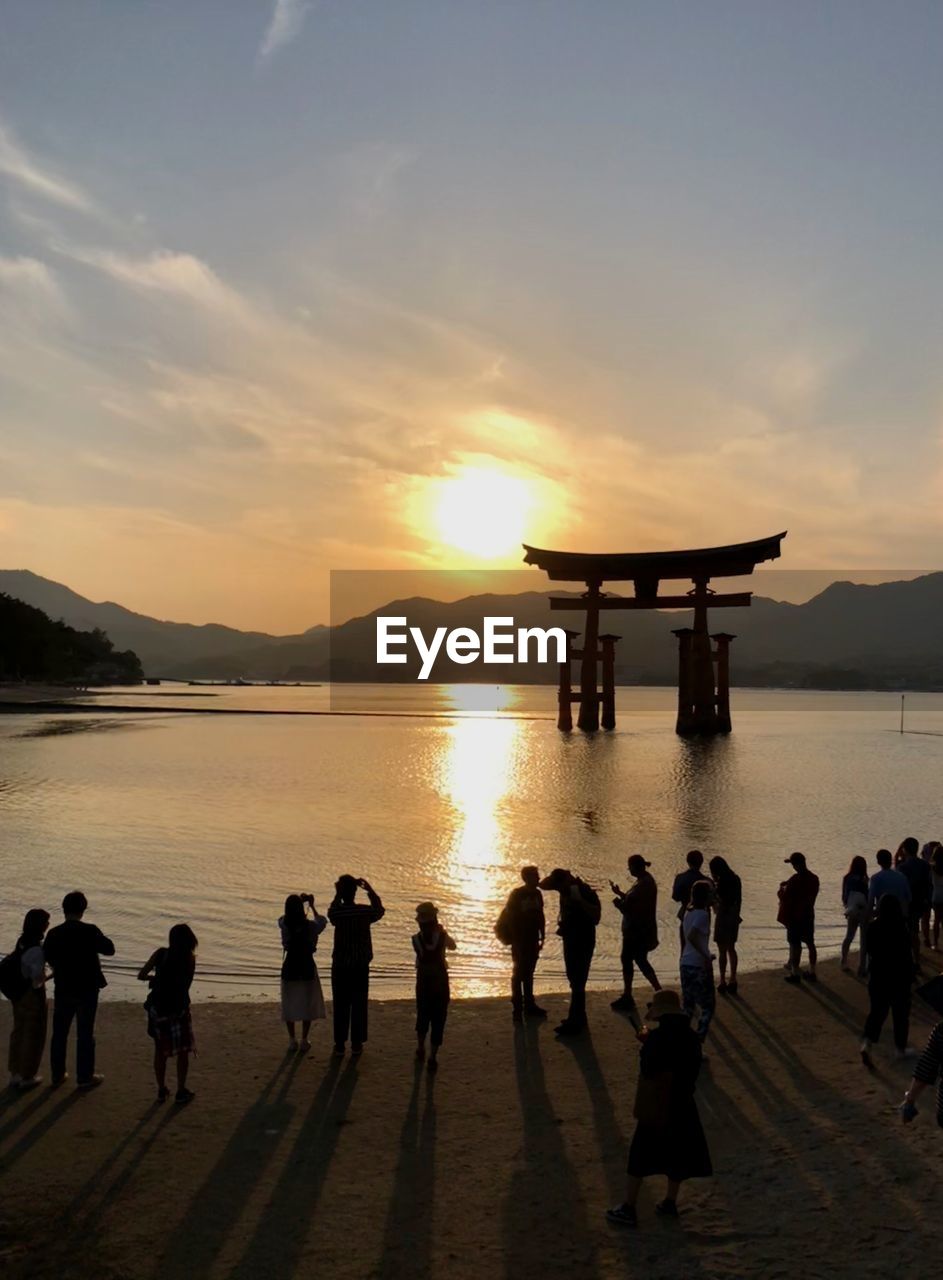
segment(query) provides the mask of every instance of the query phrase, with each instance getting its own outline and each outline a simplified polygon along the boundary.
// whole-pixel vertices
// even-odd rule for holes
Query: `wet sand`
[[[943,1141],[929,1093],[914,1124],[904,1129],[895,1111],[912,1066],[893,1061],[887,1028],[871,1074],[861,1066],[857,1050],[866,999],[863,985],[830,962],[817,986],[789,987],[779,971],[746,976],[737,1000],[720,1000],[697,1097],[715,1162],[715,1179],[686,1185],[679,1222],[656,1220],[651,1209],[664,1188],[660,1178],[643,1191],[637,1233],[608,1226],[603,1210],[621,1199],[638,1051],[627,1021],[609,1010],[607,996],[590,995],[591,1036],[559,1044],[551,1033],[565,998],[548,996],[549,1021],[516,1030],[503,999],[454,1002],[437,1077],[414,1067],[411,1004],[396,1001],[372,1006],[369,1044],[362,1060],[333,1060],[328,1026],[316,1025],[310,1057],[287,1057],[275,1005],[202,1004],[193,1011],[200,1052],[190,1072],[197,1099],[186,1108],[154,1104],[144,1014],[135,1004],[103,1003],[98,1024],[99,1067],[107,1082],[91,1095],[46,1089],[0,1101],[0,1268],[7,1277],[384,1277],[637,1277],[789,1277],[936,1276],[943,1243]],[[912,1041],[921,1046],[934,1019],[923,1007],[915,1011]],[[0,1036],[9,1030],[9,1007],[3,1002]]]

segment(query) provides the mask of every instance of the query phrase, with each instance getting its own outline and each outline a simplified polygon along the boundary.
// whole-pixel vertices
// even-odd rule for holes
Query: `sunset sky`
[[[517,566],[520,540],[575,549],[645,550],[752,538],[789,529],[783,567],[943,567],[943,4],[862,0],[637,3],[632,0],[277,0],[7,0],[0,24],[0,568],[29,568],[86,594],[164,617],[290,632],[327,619],[329,570]]]

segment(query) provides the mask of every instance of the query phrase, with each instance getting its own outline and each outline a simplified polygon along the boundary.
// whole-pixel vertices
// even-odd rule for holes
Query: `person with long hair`
[[[863,978],[867,969],[866,932],[869,912],[869,878],[866,859],[857,854],[851,860],[848,871],[843,878],[841,892],[842,905],[846,921],[846,934],[841,947],[841,968],[846,971],[851,970],[848,961],[851,946],[857,933],[859,936],[859,957],[858,976]]]
[[[190,1007],[190,991],[195,971],[195,954],[199,941],[187,923],[179,923],[170,928],[167,947],[158,948],[139,972],[138,979],[149,982],[151,988],[145,1004],[148,1015],[148,1035],[154,1040],[154,1070],[158,1088],[157,1101],[163,1103],[170,1093],[166,1083],[167,1062],[170,1057],[176,1056],[177,1089],[175,1099],[178,1104],[190,1103],[195,1095],[186,1085],[190,1055],[196,1051]]]
[[[860,1052],[863,1063],[870,1068],[873,1064],[871,1050],[878,1040],[889,1012],[892,1016],[895,1047],[898,1059],[914,1056],[914,1051],[908,1048],[911,990],[915,970],[911,936],[899,899],[889,894],[881,898],[876,919],[868,927],[866,941],[869,963],[869,994],[870,1008],[864,1029]]]
[[[42,943],[50,921],[49,912],[34,907],[25,914],[21,933],[14,950],[15,975],[19,992],[12,1000],[13,1025],[10,1036],[8,1061],[11,1087],[25,1091],[42,1084],[42,1078],[38,1073],[46,1041],[47,1027],[46,968]]]
[[[309,1037],[311,1022],[326,1018],[325,1002],[314,956],[319,936],[327,926],[327,918],[317,913],[313,895],[290,894],[285,900],[284,913],[278,922],[284,954],[281,972],[281,1015],[287,1029],[290,1052],[308,1053],[311,1047]],[[301,1022],[302,1038],[299,1046],[295,1031],[296,1022]],[[312,915],[306,914],[309,906]]]
[[[932,950],[939,951],[941,927],[943,923],[943,845],[938,844],[933,853],[931,864],[932,892],[931,904],[933,916],[932,929]]]
[[[718,949],[720,982],[717,989],[722,994],[736,995],[738,990],[738,955],[736,947],[741,922],[742,896],[742,881],[722,856],[715,856],[708,862],[715,889],[714,895],[715,907],[714,942]]]
[[[714,956],[710,951],[710,904],[714,886],[707,880],[699,880],[693,884],[688,905],[682,922],[685,944],[680,963],[683,1009],[689,1019],[698,1011],[697,1039],[703,1043],[713,1017],[716,1005],[713,963]]]

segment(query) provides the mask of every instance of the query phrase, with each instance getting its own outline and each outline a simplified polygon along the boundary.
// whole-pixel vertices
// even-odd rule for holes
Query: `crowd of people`
[[[611,881],[612,905],[621,917],[623,990],[610,1007],[627,1015],[642,1045],[625,1200],[607,1215],[614,1224],[634,1225],[640,1181],[656,1172],[667,1176],[667,1191],[656,1212],[672,1217],[682,1181],[711,1174],[711,1160],[695,1104],[695,1087],[718,994],[736,998],[738,991],[738,941],[743,903],[742,880],[724,859],[692,850],[672,883],[671,900],[677,904],[679,991],[663,988],[651,958],[658,947],[658,884],[640,853],[627,858],[628,888]],[[67,1043],[76,1024],[76,1088],[91,1091],[104,1081],[95,1068],[95,1023],[100,992],[106,984],[100,958],[115,955],[114,942],[84,918],[89,903],[82,892],[72,891],[62,901],[63,922],[50,929],[50,913],[38,907],[27,911],[19,940],[0,964],[0,990],[12,1003],[13,1023],[9,1047],[10,1088],[25,1092],[43,1083],[39,1071],[47,1037],[47,981],[55,984],[49,1062],[53,1089],[67,1081]],[[907,837],[896,851],[879,850],[873,875],[862,856],[854,856],[840,887],[847,928],[841,951],[842,968],[850,969],[851,946],[859,939],[857,974],[868,982],[869,1008],[859,1052],[867,1067],[889,1015],[898,1058],[917,1057],[908,1040],[913,985],[921,970],[921,946],[939,950],[943,903],[943,845]],[[313,894],[290,894],[277,923],[282,947],[281,1010],[291,1054],[309,1052],[311,1024],[327,1016],[316,956],[320,935],[332,925],[331,989],[335,1056],[362,1055],[368,1036],[368,1004],[373,926],[386,914],[381,898],[366,879],[340,875],[326,916],[318,912]],[[536,866],[525,866],[494,926],[497,939],[511,951],[511,1016],[516,1024],[546,1015],[534,996],[534,975],[546,940],[545,891],[558,895],[557,926],[570,993],[569,1011],[554,1031],[559,1038],[578,1037],[587,1027],[586,992],[603,906],[595,889],[572,870],[558,867],[542,878]],[[176,1059],[176,1103],[188,1103],[195,1096],[186,1083],[195,1043],[189,997],[196,970],[197,937],[187,923],[178,923],[137,974],[149,987],[145,1003],[159,1102],[171,1096],[166,1081],[169,1059]],[[431,901],[417,906],[412,944],[416,977],[416,1061],[436,1072],[450,1003],[448,953],[457,947]],[[817,982],[815,910],[821,884],[800,851],[785,859],[793,872],[779,885],[777,917],[787,941],[786,983]],[[939,1081],[938,1120],[943,1127],[943,1029],[940,1022],[918,1060],[900,1112],[906,1122],[916,1115],[916,1099],[925,1087]],[[642,1018],[633,988],[639,971],[654,993]]]

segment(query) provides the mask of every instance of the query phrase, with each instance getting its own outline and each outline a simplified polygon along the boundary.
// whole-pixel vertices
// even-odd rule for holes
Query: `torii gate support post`
[[[729,653],[730,642],[737,637],[729,633],[715,633],[712,638],[716,643],[715,657],[717,676],[716,717],[717,732],[728,733],[732,730],[730,708]]]
[[[578,720],[579,729],[585,731],[596,731],[599,727],[599,702],[597,678],[597,657],[599,630],[600,581],[587,582],[588,589],[581,600],[586,612],[586,622],[584,627],[580,676],[580,702]]]
[[[621,637],[611,634],[600,635],[602,663],[602,715],[601,724],[603,729],[608,730],[614,729],[616,724],[615,703],[614,645]]]
[[[696,579],[692,600],[694,605],[694,624],[691,639],[691,679],[693,731],[711,733],[716,731],[716,701],[714,677],[713,653],[707,620],[707,611],[711,598],[706,579]]]
[[[694,731],[692,714],[693,704],[691,673],[691,640],[693,633],[692,628],[680,628],[672,632],[678,639],[678,701],[676,725],[676,732],[680,735],[685,735]]]
[[[572,698],[571,669],[573,642],[579,632],[566,629],[566,660],[559,665],[558,708],[558,718],[557,725],[558,729],[568,732],[572,730]]]

